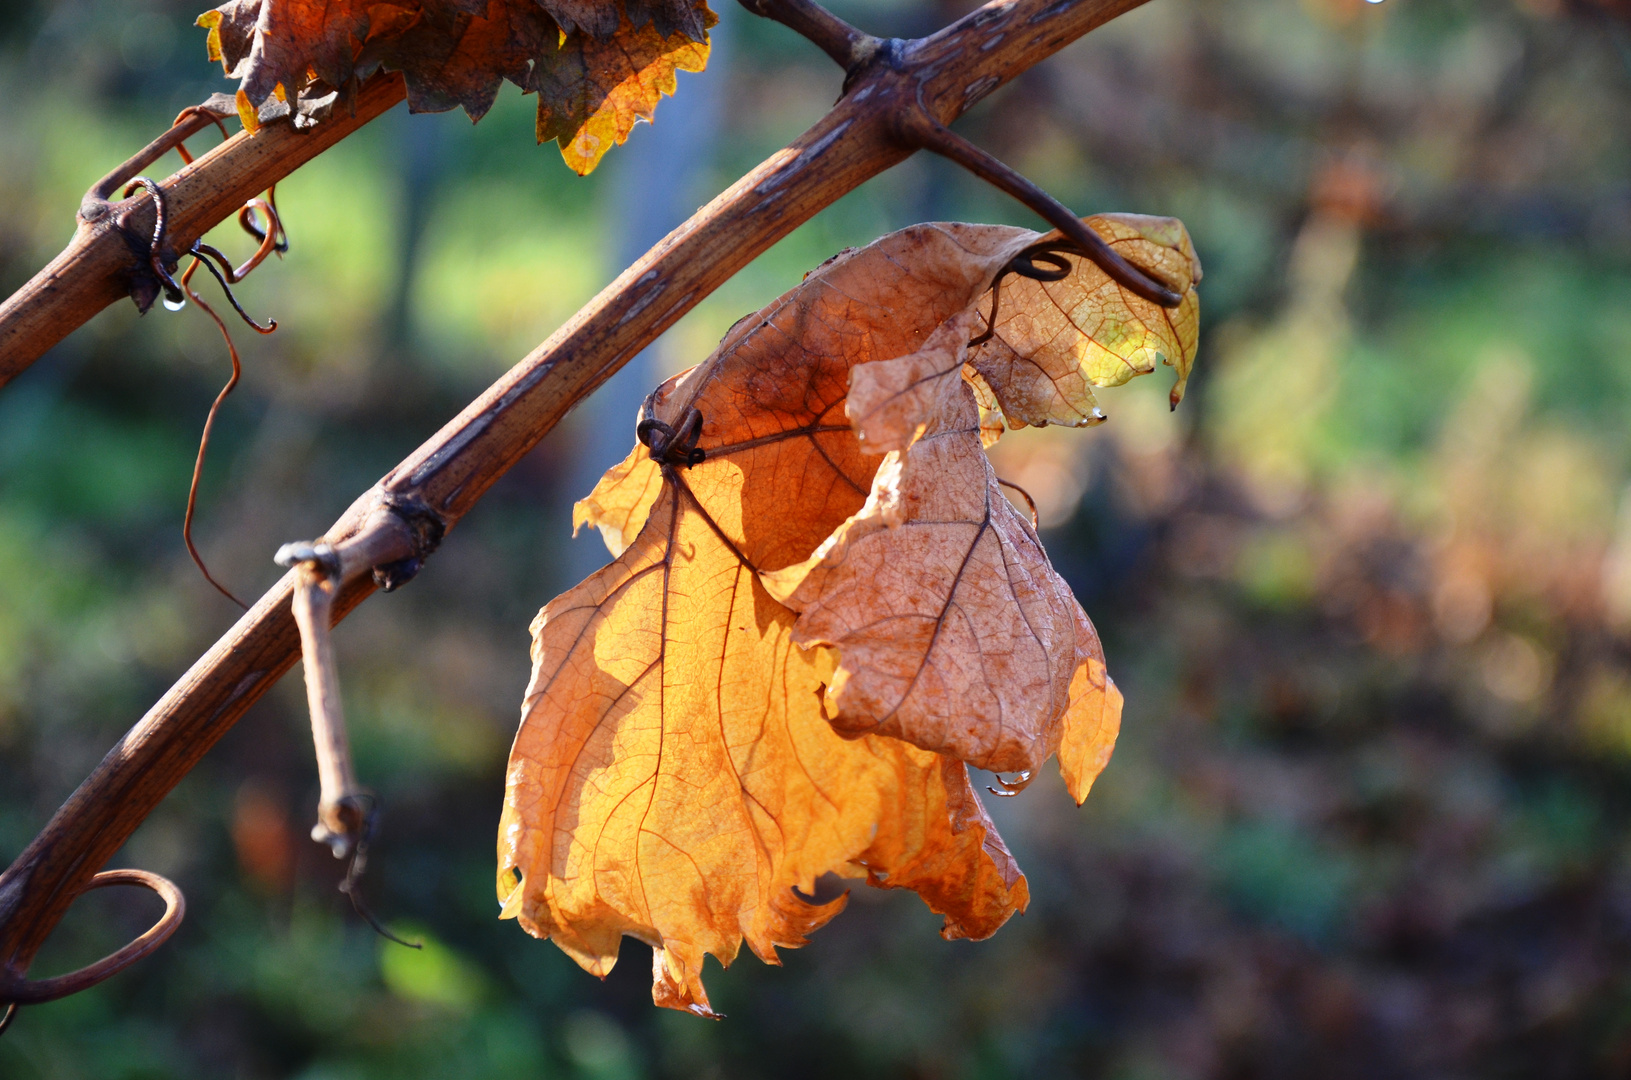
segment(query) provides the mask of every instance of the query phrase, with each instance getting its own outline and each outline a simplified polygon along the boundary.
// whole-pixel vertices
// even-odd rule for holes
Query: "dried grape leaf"
[[[879,458],[864,452],[842,412],[851,363],[908,348],[970,297],[946,297],[940,281],[903,272],[913,251],[959,251],[953,231],[932,228],[899,234],[829,262],[786,296],[735,328],[708,363],[662,387],[650,402],[652,417],[676,428],[693,408],[702,415],[700,465],[663,468],[659,493],[649,500],[649,469],[632,456],[596,487],[580,519],[634,539],[612,564],[547,606],[535,622],[534,673],[511,761],[499,845],[503,910],[598,974],[610,969],[623,933],[654,946],[654,1001],[700,1013],[710,1008],[699,977],[704,952],[729,963],[742,941],[767,962],[838,912],[839,903],[812,906],[794,896],[828,871],[916,892],[945,919],[946,937],[986,937],[1028,901],[1027,885],[980,806],[962,763],[889,738],[841,739],[821,711],[832,655],[792,645],[793,614],[763,590],[757,570],[798,561],[861,505]],[[889,308],[856,297],[902,303],[900,318],[882,318]]]
[[[336,91],[348,96],[360,80],[381,69],[403,72],[412,111],[442,111],[461,105],[474,121],[486,113],[504,79],[538,95],[538,140],[557,139],[568,164],[581,174],[592,170],[610,146],[623,142],[638,119],[651,120],[662,95],[675,93],[677,71],[701,71],[708,56],[707,29],[717,20],[700,0],[421,0],[232,0],[199,16],[198,24],[208,29],[207,50],[239,84],[239,112],[252,131],[268,100],[317,99]]]
[[[779,300],[736,324],[707,362],[659,387],[641,412],[642,444],[575,507],[574,524],[599,527],[615,561],[545,607],[534,624],[534,668],[510,765],[499,842],[499,892],[504,915],[553,940],[591,972],[606,973],[625,934],[653,946],[653,1001],[712,1016],[700,976],[705,953],[730,963],[743,942],[768,963],[835,915],[844,901],[805,902],[824,873],[915,891],[945,919],[944,936],[986,937],[1028,902],[1028,887],[969,784],[967,765],[1028,773],[1056,751],[1071,795],[1082,800],[1110,756],[1122,707],[1091,623],[1047,561],[1033,526],[1002,496],[983,448],[999,434],[1007,373],[978,371],[968,356],[996,275],[1038,235],[1021,229],[944,224],[915,226],[829,259]]]

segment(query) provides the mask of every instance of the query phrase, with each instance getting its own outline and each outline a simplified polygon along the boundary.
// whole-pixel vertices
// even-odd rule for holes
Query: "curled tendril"
[[[166,240],[167,222],[167,200],[159,184],[148,177],[138,176],[129,182],[124,191],[124,197],[128,199],[138,188],[146,189],[155,204],[155,227],[148,255],[149,267],[163,287],[167,299],[174,305],[185,302],[182,290],[164,263],[162,252]],[[118,224],[123,227],[128,210],[119,219]]]
[[[985,331],[967,343],[971,348],[989,341],[994,335],[1002,281],[1009,273],[1044,282],[1061,281],[1072,272],[1072,266],[1064,255],[1085,256],[1085,252],[1076,244],[1067,240],[1049,240],[1030,246],[1018,253],[998,272],[991,286],[992,306]]]
[[[703,419],[699,411],[692,407],[686,411],[677,428],[654,418],[643,419],[637,426],[637,438],[648,448],[651,459],[660,464],[680,468],[687,468],[699,464],[706,459],[706,451],[696,446],[701,435]]]
[[[225,264],[227,259],[216,249],[199,241],[189,253],[195,257],[194,267],[201,264],[216,278],[231,305],[247,325],[262,334],[269,334],[277,328],[276,319],[269,319],[264,326],[256,322],[243,308],[230,288],[231,276],[231,266],[226,264],[226,274],[211,261],[211,256]],[[197,296],[193,292],[193,298],[197,301]]]
[[[227,346],[232,366],[231,376],[213,401],[204,424],[189,490],[183,526],[183,539],[190,556],[205,579],[223,595],[245,611],[249,606],[214,578],[197,550],[192,537],[192,526],[200,483],[212,431],[221,405],[236,386],[241,376],[240,358],[224,322],[191,286],[190,281],[200,264],[213,269],[205,260],[196,258],[181,279],[188,295],[217,325]]]
[[[289,250],[289,243],[285,227],[277,208],[275,196],[275,183],[267,191],[266,200],[253,199],[246,203],[239,211],[238,218],[240,226],[259,243],[264,243],[269,232],[274,238],[272,248],[280,257]],[[263,228],[255,219],[256,212],[263,212],[267,215],[268,228]],[[254,260],[257,264],[263,255]]]
[[[269,319],[265,325],[258,324],[245,312],[229,285],[242,280],[272,252],[288,246],[270,192],[267,200],[253,199],[240,212],[240,221],[260,242],[258,249],[241,267],[234,268],[224,254],[212,246],[197,240],[188,251],[193,260],[175,290],[176,299],[190,297],[215,323],[227,346],[232,366],[231,375],[212,403],[204,424],[189,490],[183,525],[183,540],[190,556],[205,579],[224,596],[247,611],[248,605],[213,577],[196,547],[191,533],[198,492],[213,428],[221,407],[241,379],[241,359],[224,321],[191,285],[191,279],[201,265],[215,277],[233,308],[250,327],[262,334],[269,334],[277,328],[276,319]],[[151,260],[158,270],[165,221],[164,208],[157,186],[147,182],[155,198],[158,220]],[[267,227],[261,230],[252,218],[255,213],[265,214]],[[166,273],[167,286],[176,284]]]

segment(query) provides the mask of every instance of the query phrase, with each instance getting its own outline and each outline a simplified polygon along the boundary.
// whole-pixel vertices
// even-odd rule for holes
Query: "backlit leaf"
[[[647,501],[649,472],[633,457],[612,471],[582,508],[581,519],[621,538],[638,522],[638,535],[612,564],[546,607],[535,624],[534,673],[511,761],[500,841],[500,893],[505,909],[533,933],[550,937],[591,972],[606,973],[625,933],[654,946],[654,1001],[703,1013],[709,1006],[699,978],[704,952],[730,962],[742,941],[767,962],[838,912],[840,901],[816,907],[798,898],[824,873],[863,877],[877,886],[911,888],[944,917],[948,937],[985,937],[1028,901],[1027,887],[971,789],[963,763],[889,738],[842,739],[822,711],[832,656],[792,644],[793,613],[765,592],[757,571],[801,559],[862,505],[878,458],[864,453],[842,412],[851,360],[899,351],[949,313],[940,285],[900,274],[889,254],[948,244],[946,232],[901,236],[832,261],[786,297],[736,328],[709,362],[668,384],[653,398],[655,417],[674,426],[692,407],[702,413],[704,462],[687,469],[666,468],[658,495]],[[912,301],[912,315],[887,321],[854,298],[880,287],[890,296]]]
[[[654,20],[638,28],[626,19],[616,33],[605,40],[581,33],[569,36],[549,65],[538,67],[532,88],[539,92],[536,133],[539,143],[555,138],[568,165],[583,176],[592,171],[609,149],[624,142],[638,120],[651,121],[662,96],[675,93],[678,71],[699,72],[706,66],[709,47],[705,38],[695,42],[679,31],[665,34]],[[702,26],[712,26],[716,18],[709,12]]]
[[[637,119],[651,120],[662,95],[674,93],[676,71],[701,71],[708,56],[707,29],[717,20],[700,0],[230,0],[198,18],[209,31],[208,51],[239,84],[240,112],[252,130],[264,103],[276,96],[300,112],[300,102],[354,91],[357,81],[381,69],[403,72],[412,111],[442,111],[461,105],[474,120],[486,113],[504,79],[538,95],[538,140],[558,139],[567,162],[579,173],[588,173],[611,146],[624,141]]]
[[[642,528],[662,487],[661,471],[644,446],[637,444],[625,460],[606,473],[589,495],[573,504],[573,535],[587,523],[598,529],[608,549],[614,557],[623,554]]]
[[[700,977],[705,953],[729,964],[743,943],[768,962],[835,915],[844,901],[807,902],[825,873],[916,891],[944,920],[945,937],[985,937],[1028,902],[1028,887],[969,784],[967,765],[1029,775],[1055,752],[1073,798],[1083,799],[1114,748],[1122,706],[1091,624],[1045,556],[1034,528],[1002,494],[983,449],[1002,429],[995,412],[1009,378],[971,367],[969,340],[981,332],[994,278],[1037,234],[1013,228],[938,224],[913,227],[833,258],[763,311],[737,323],[707,362],[663,384],[642,409],[643,440],[574,510],[574,524],[599,527],[615,561],[545,607],[534,624],[534,669],[511,759],[499,843],[499,892],[504,915],[555,941],[590,972],[608,972],[625,934],[653,946],[653,998],[658,1004],[712,1016]]]

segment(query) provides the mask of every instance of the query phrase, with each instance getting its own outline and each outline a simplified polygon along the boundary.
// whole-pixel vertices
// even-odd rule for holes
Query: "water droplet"
[[[166,295],[163,300],[163,304],[166,309],[172,311],[180,311],[186,306],[186,299],[172,299]]]

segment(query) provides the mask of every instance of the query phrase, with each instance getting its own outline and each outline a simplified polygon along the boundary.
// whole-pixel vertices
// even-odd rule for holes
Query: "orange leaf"
[[[261,104],[280,91],[298,111],[300,100],[353,90],[357,80],[383,68],[404,73],[411,111],[442,111],[461,105],[474,120],[485,114],[504,79],[539,95],[538,138],[558,139],[569,164],[582,174],[590,171],[609,147],[624,140],[637,119],[650,120],[662,95],[675,92],[675,71],[701,71],[708,57],[707,30],[716,20],[702,0],[231,0],[197,19],[209,32],[207,50],[240,85],[240,111],[252,130]]]
[[[704,461],[685,470],[665,465],[659,493],[649,499],[649,469],[632,457],[612,472],[581,509],[581,518],[622,539],[632,527],[639,532],[612,564],[547,606],[535,623],[534,672],[510,766],[499,846],[503,910],[598,974],[609,971],[624,933],[654,946],[654,1001],[704,1014],[710,1009],[700,978],[704,952],[729,963],[742,941],[767,962],[838,912],[840,901],[816,907],[796,898],[827,872],[915,890],[946,919],[946,936],[986,937],[1028,901],[1024,880],[979,806],[962,763],[889,738],[840,739],[821,712],[832,656],[792,645],[793,614],[763,590],[757,570],[798,561],[861,505],[878,458],[864,454],[842,412],[851,362],[904,349],[950,312],[938,285],[904,275],[893,255],[946,242],[944,232],[896,236],[830,262],[791,293],[734,330],[709,362],[665,385],[653,399],[654,418],[679,429],[692,408],[701,413]],[[868,285],[908,304],[894,320],[854,300]]]
[[[573,505],[573,536],[585,523],[597,528],[613,558],[624,553],[645,523],[662,487],[661,471],[644,446],[637,444],[625,460],[607,472],[588,496]]]
[[[993,412],[1009,382],[968,367],[969,346],[996,274],[1038,235],[1011,228],[940,224],[913,227],[830,259],[785,296],[733,327],[709,361],[661,386],[641,413],[642,444],[575,507],[574,524],[599,527],[615,561],[544,608],[534,624],[534,668],[510,765],[499,843],[499,892],[504,911],[599,975],[611,969],[625,933],[653,946],[653,998],[658,1004],[713,1016],[700,977],[705,953],[729,964],[743,942],[768,963],[837,913],[844,898],[817,905],[802,900],[828,872],[916,892],[945,919],[945,937],[986,937],[1028,902],[1028,888],[970,785],[965,764],[1029,773],[1056,751],[1071,795],[1082,800],[1114,748],[1121,706],[1092,626],[1047,560],[1033,528],[1001,494],[982,447],[1001,427]]]
[[[1069,688],[1070,703],[1062,722],[1058,754],[1060,769],[1070,794],[1079,806],[1085,801],[1095,780],[1109,762],[1119,730],[1123,703],[1122,695],[1108,676],[1098,635],[1080,606],[1075,606],[1078,665]]]

